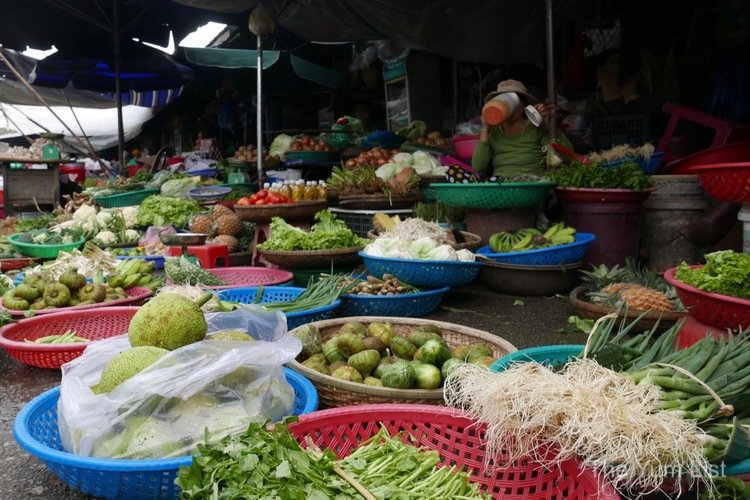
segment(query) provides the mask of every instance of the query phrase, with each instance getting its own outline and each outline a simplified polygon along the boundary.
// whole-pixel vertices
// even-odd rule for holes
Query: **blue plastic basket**
[[[289,330],[308,323],[330,318],[334,310],[341,305],[341,300],[337,299],[332,304],[304,311],[286,313],[287,325]],[[291,301],[297,298],[306,288],[287,286],[269,286],[267,287],[262,287],[262,294],[258,303],[263,303],[283,301]],[[240,287],[221,290],[218,294],[220,299],[224,301],[239,302],[245,304],[255,303],[258,292],[261,287]]]
[[[60,479],[81,492],[102,498],[141,499],[149,498],[174,499],[179,497],[180,490],[174,483],[180,467],[190,465],[193,457],[187,456],[163,459],[140,460],[132,459],[110,459],[80,456],[62,450],[57,421],[57,406],[60,390],[59,386],[42,393],[27,404],[17,415],[13,425],[13,433],[16,440],[23,449],[43,461]],[[285,377],[295,391],[294,415],[301,415],[313,412],[318,409],[318,397],[316,389],[309,380],[288,368],[284,368]]]
[[[420,317],[428,314],[437,308],[445,294],[450,290],[449,286],[438,289],[405,294],[389,295],[346,294],[341,297],[342,305],[341,316],[379,316],[402,317]]]
[[[493,253],[488,244],[478,249],[476,253],[492,259],[499,263],[507,264],[528,265],[553,265],[577,263],[582,261],[590,245],[596,238],[593,233],[579,233],[575,235],[576,240],[572,243],[550,247],[514,252]]]
[[[618,166],[627,161],[635,161],[639,168],[645,173],[650,175],[655,173],[659,170],[664,152],[658,151],[653,153],[649,159],[647,160],[643,158],[626,158],[609,162],[602,164],[603,168],[613,168]]]
[[[359,254],[362,258],[369,274],[380,277],[389,273],[401,281],[417,287],[444,287],[465,286],[471,283],[477,276],[483,265],[481,262],[450,261],[438,260],[413,260],[370,256],[360,250]]]
[[[583,344],[565,344],[561,345],[551,345],[529,348],[516,351],[508,354],[495,361],[490,367],[490,372],[497,372],[502,371],[512,364],[524,362],[535,361],[546,366],[551,366],[557,364],[566,362],[582,353],[585,347]]]

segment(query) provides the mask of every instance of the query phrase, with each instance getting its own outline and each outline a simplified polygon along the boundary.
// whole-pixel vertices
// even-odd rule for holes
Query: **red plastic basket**
[[[711,197],[724,201],[733,201],[743,203],[750,202],[750,162],[734,162],[730,163],[721,163],[693,166],[687,169],[690,174],[698,175],[703,186],[706,191]]]
[[[408,404],[382,404],[339,408],[314,412],[300,417],[300,421],[289,426],[290,430],[305,447],[304,437],[308,435],[317,446],[333,450],[340,458],[346,456],[361,442],[376,434],[383,424],[393,436],[400,432],[405,440],[410,435],[422,446],[439,452],[442,464],[463,467],[475,482],[480,484],[495,499],[535,499],[556,500],[587,499],[620,499],[615,489],[592,470],[582,468],[575,460],[564,461],[559,467],[528,460],[511,466],[486,469],[484,427],[456,410],[432,405]]]
[[[24,339],[34,340],[43,336],[61,334],[69,330],[75,331],[77,335],[93,340],[106,338],[126,333],[131,319],[139,307],[108,307],[104,308],[60,312],[24,319],[16,323],[9,324],[0,329],[0,346],[12,357],[25,364],[43,368],[59,369],[63,364],[79,356],[86,349],[87,343],[64,344],[39,344],[24,342]]]
[[[675,288],[678,297],[687,310],[701,322],[716,328],[733,330],[742,327],[750,327],[750,300],[704,291],[680,281],[675,277],[676,267],[664,271],[664,279]],[[703,265],[696,265],[691,268],[699,268]]]
[[[43,309],[34,311],[35,316],[52,314],[60,312],[75,311],[80,311],[92,309],[99,309],[107,307],[124,306],[138,306],[143,304],[149,297],[153,295],[153,291],[148,288],[142,287],[133,287],[126,290],[127,298],[98,303],[59,308]],[[0,307],[14,317],[24,317],[27,311],[21,310],[8,309],[2,306],[2,300],[0,297]]]
[[[226,284],[217,286],[213,286],[207,287],[213,289],[223,289],[237,287],[279,285],[291,281],[294,276],[292,272],[285,270],[260,267],[239,266],[237,267],[228,267],[210,268],[204,269],[220,279]]]

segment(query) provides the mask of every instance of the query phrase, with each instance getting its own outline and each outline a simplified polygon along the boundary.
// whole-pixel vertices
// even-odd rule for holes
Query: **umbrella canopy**
[[[70,86],[80,90],[90,90],[114,94],[116,87],[115,55],[112,50],[100,44],[89,48],[85,52],[62,50],[38,62],[29,75],[29,82],[37,86],[60,88]],[[178,88],[197,77],[193,69],[178,62],[166,53],[137,42],[124,40],[120,47],[120,87],[122,91],[147,91]]]

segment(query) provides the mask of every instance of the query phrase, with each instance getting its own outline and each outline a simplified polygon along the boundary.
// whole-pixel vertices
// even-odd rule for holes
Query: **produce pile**
[[[297,250],[325,250],[362,247],[366,241],[353,233],[343,221],[336,218],[335,214],[327,210],[322,210],[315,215],[316,223],[307,231],[291,225],[279,217],[273,217],[270,224],[271,236],[257,247],[262,250],[299,251]]]
[[[366,325],[357,321],[350,321],[341,326],[338,330],[324,341],[320,340],[322,335],[314,324],[308,324],[296,329],[295,334],[302,340],[303,348],[298,359],[303,366],[338,379],[373,386],[379,386],[400,389],[437,389],[454,369],[463,364],[470,364],[487,369],[495,360],[492,349],[488,344],[480,343],[451,347],[443,340],[441,328],[430,324],[420,325],[403,334],[397,333],[390,323],[373,322]]]
[[[733,252],[733,250],[723,250],[703,255],[707,264],[694,268],[683,261],[676,269],[675,278],[687,284],[708,292],[716,293],[743,299],[750,299],[750,254]]]
[[[490,249],[494,252],[500,253],[521,251],[541,248],[558,246],[575,242],[576,229],[568,226],[561,222],[557,222],[544,232],[534,228],[524,228],[512,231],[501,231],[490,236],[489,243]]]
[[[377,167],[391,161],[393,157],[399,153],[399,149],[394,149],[390,150],[379,147],[373,147],[360,153],[356,157],[348,159],[344,163],[344,167],[351,169],[355,169],[359,167],[369,166],[373,166]]]
[[[288,151],[293,152],[305,151],[328,152],[335,152],[337,151],[322,138],[318,138],[308,135],[303,135],[294,139],[289,146]]]
[[[90,339],[80,336],[73,330],[68,330],[61,334],[56,334],[40,337],[33,340],[28,339],[24,339],[24,342],[40,344],[59,344],[82,343],[90,342]]]
[[[364,279],[360,279],[352,277],[347,277],[342,280],[343,284],[354,284],[347,292],[347,294],[360,295],[400,295],[421,292],[418,288],[403,282],[394,276],[387,274],[383,274],[382,279],[375,276],[369,275]]]
[[[612,168],[605,168],[595,163],[589,164],[575,161],[567,165],[556,168],[549,173],[549,179],[561,187],[568,188],[622,189],[641,191],[653,186],[653,179],[642,170],[638,166],[634,161],[626,161]]]
[[[217,203],[206,212],[201,212],[191,218],[187,228],[192,232],[208,235],[207,243],[223,244],[227,246],[229,254],[247,249],[254,234],[254,228],[247,223],[243,222],[233,210]]]
[[[648,161],[656,149],[652,143],[646,143],[638,147],[632,147],[627,144],[618,145],[606,150],[597,152],[593,152],[586,155],[589,160],[594,163],[606,163],[620,160],[641,158]]]
[[[378,217],[385,214],[376,214],[377,226],[388,229],[373,240],[364,248],[364,253],[371,256],[414,260],[437,260],[475,262],[475,254],[467,249],[455,250],[450,243],[455,243],[455,239],[452,234],[434,223],[415,218],[409,218],[403,221],[391,219],[387,216]]]
[[[339,461],[331,450],[321,450],[308,440],[303,448],[288,428],[289,422],[270,427],[252,423],[244,433],[224,438],[219,442],[198,446],[199,456],[189,467],[181,467],[177,483],[182,489],[182,498],[189,499],[224,498],[293,498],[316,500],[354,498],[392,498],[415,499],[428,498],[475,499],[490,499],[489,495],[483,494],[475,483],[470,482],[466,472],[455,467],[441,466],[438,452],[418,447],[414,440],[393,436],[383,427],[369,439],[357,445],[351,453]]]
[[[750,433],[749,371],[746,358],[750,352],[750,340],[747,333],[717,340],[709,336],[682,351],[673,346],[681,325],[676,325],[658,336],[655,328],[634,336],[628,334],[635,322],[627,324],[611,317],[597,323],[580,357],[561,366],[544,366],[536,362],[521,362],[491,375],[470,366],[460,366],[450,374],[446,383],[446,398],[452,405],[465,409],[488,426],[488,446],[490,451],[509,451],[508,461],[544,452],[539,446],[549,442],[560,451],[554,463],[576,457],[585,465],[600,471],[620,489],[643,494],[662,488],[666,479],[673,479],[678,490],[686,483],[700,482],[712,486],[711,464],[748,458],[747,437]]]

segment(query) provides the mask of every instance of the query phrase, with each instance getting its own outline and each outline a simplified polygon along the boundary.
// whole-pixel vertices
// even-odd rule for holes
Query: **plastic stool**
[[[203,244],[205,245],[187,246],[188,255],[196,257],[200,262],[202,268],[229,267],[229,254],[227,245],[219,244]],[[168,255],[173,256],[181,256],[183,247],[178,246],[168,246]]]

